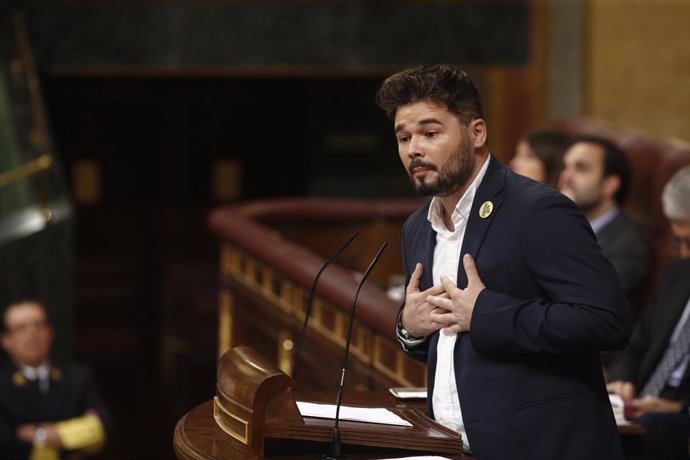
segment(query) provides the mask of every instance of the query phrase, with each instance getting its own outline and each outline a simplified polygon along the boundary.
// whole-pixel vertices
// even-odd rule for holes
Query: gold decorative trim
[[[218,397],[214,396],[213,415],[217,425],[227,434],[238,441],[245,445],[249,445],[249,421],[240,418],[231,413],[222,406]],[[234,420],[244,427],[244,434],[238,433],[226,424],[224,417]]]
[[[220,201],[226,201],[240,198],[242,194],[243,184],[243,167],[241,161],[237,159],[227,158],[221,158],[214,161],[211,171],[212,177],[211,186],[215,200]]]
[[[50,378],[54,381],[59,381],[61,380],[63,375],[60,369],[56,367],[52,367],[50,371]]]
[[[52,156],[48,154],[44,154],[33,160],[29,161],[14,169],[1,173],[0,174],[0,188],[8,185],[29,176],[50,168],[52,164]]]
[[[233,317],[234,295],[230,289],[223,288],[220,293],[219,300],[218,344],[218,356],[221,356],[232,347],[233,339]]]
[[[287,279],[282,279],[281,282],[280,297],[279,302],[290,315],[296,316],[295,307],[292,302],[293,296],[293,285]]]
[[[102,166],[99,161],[92,159],[82,159],[74,162],[72,168],[72,187],[74,199],[81,204],[90,205],[97,204],[102,201],[103,190],[103,177]]]
[[[17,371],[13,373],[12,377],[12,381],[15,386],[20,387],[21,387],[27,384],[27,380],[24,375],[19,371]]]
[[[293,353],[294,345],[294,339],[292,334],[287,330],[283,330],[279,335],[277,347],[278,348],[277,352],[279,368],[285,373],[289,375],[292,370],[294,365]]]
[[[270,298],[274,297],[274,293],[272,288],[273,278],[273,271],[270,267],[262,266],[260,268],[261,275],[262,291],[265,296]]]
[[[275,308],[284,312],[302,323],[306,307],[306,289],[296,282],[241,248],[225,241],[221,247],[221,274],[227,279],[236,281],[249,291],[273,304]],[[351,347],[351,351],[361,363],[403,386],[420,386],[419,379],[410,380],[406,374],[414,371],[405,367],[406,355],[393,343],[388,343],[384,337],[355,320]],[[326,339],[341,348],[345,345],[349,315],[324,299],[317,296],[314,300],[310,326]],[[230,329],[221,327],[219,334],[220,355],[231,347],[222,345],[225,341],[222,334]],[[382,351],[384,347],[390,349],[391,353],[387,355],[395,358],[395,364],[389,361],[390,366],[383,362]],[[233,296],[233,289],[224,286],[221,290],[221,310],[224,296]],[[282,368],[286,363],[279,358],[277,365]],[[279,341],[279,357],[281,344]],[[421,371],[425,379],[426,373]]]

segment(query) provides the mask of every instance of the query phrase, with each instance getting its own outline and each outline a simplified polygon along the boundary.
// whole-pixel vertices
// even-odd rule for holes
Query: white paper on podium
[[[446,457],[435,456],[431,455],[433,456],[423,456],[403,457],[387,458],[378,460],[450,460]]]
[[[625,419],[625,406],[623,398],[617,394],[609,393],[609,397],[614,414],[615,420],[618,426],[628,425],[631,423]]]
[[[341,406],[339,416],[340,420],[345,420],[372,423],[412,427],[413,425],[392,412],[384,408],[370,408],[347,406]],[[311,403],[298,401],[297,405],[302,416],[335,419],[336,405],[327,404]]]

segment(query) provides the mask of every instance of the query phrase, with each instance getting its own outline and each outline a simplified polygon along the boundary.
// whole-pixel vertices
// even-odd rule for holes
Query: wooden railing
[[[302,365],[296,379],[300,386],[317,389],[335,388],[339,379],[352,299],[357,285],[356,271],[364,270],[381,242],[388,241],[389,248],[359,295],[350,351],[350,363],[346,384],[349,388],[386,388],[392,386],[424,386],[426,382],[425,366],[406,357],[394,339],[394,324],[400,301],[391,299],[385,292],[389,278],[401,279],[401,228],[405,218],[420,204],[419,200],[401,200],[373,201],[313,199],[281,199],[246,203],[220,208],[210,213],[209,226],[221,240],[219,314],[219,355],[234,346],[250,345],[289,374],[293,365],[294,346],[301,330],[308,297],[314,277],[328,256],[356,229],[361,233],[338,261],[326,270],[319,281],[301,361]]]

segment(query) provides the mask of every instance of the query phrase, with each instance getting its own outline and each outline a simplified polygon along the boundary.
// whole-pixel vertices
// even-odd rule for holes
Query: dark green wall
[[[183,66],[264,66],[331,67],[358,70],[373,66],[399,67],[410,64],[441,61],[461,64],[500,65],[518,65],[528,61],[530,9],[526,1],[349,1],[177,1],[52,1],[4,2],[0,4],[0,17],[5,24],[12,11],[24,11],[40,66],[146,66],[172,68]]]

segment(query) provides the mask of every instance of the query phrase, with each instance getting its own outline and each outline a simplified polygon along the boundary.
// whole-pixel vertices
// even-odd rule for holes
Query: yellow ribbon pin
[[[485,201],[481,206],[479,210],[479,216],[483,219],[488,218],[491,214],[493,210],[493,203],[490,201]]]
[[[50,378],[55,381],[60,381],[62,378],[62,373],[58,368],[54,367],[50,369]]]
[[[12,376],[12,380],[14,385],[18,387],[21,387],[27,384],[27,381],[25,377],[20,371],[16,371]]]

